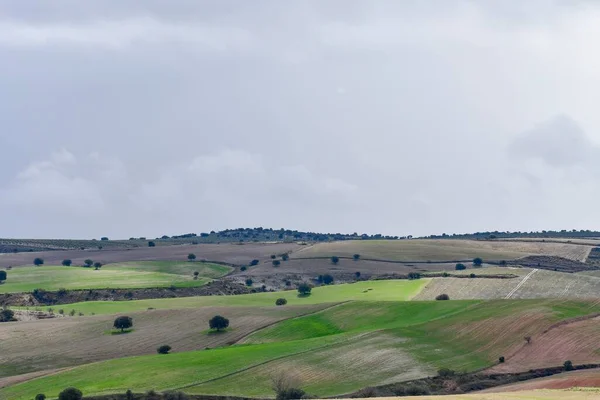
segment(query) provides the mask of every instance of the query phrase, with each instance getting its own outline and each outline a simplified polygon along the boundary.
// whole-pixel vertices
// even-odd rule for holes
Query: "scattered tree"
[[[337,256],[332,256],[331,258],[331,262],[335,265],[337,265],[339,261],[339,257]]]
[[[322,282],[326,285],[332,284],[334,280],[334,279],[331,275],[327,274],[326,274],[322,276]]]
[[[438,376],[447,378],[455,375],[455,371],[452,370],[447,368],[442,368],[438,370]]]
[[[80,400],[83,398],[83,394],[80,390],[73,387],[71,387],[62,391],[59,395],[58,400]]]
[[[575,369],[573,365],[572,361],[568,360],[566,361],[565,361],[563,365],[565,370],[567,371],[571,371]]]
[[[38,257],[39,258],[35,258],[33,264],[36,266],[40,266],[44,264],[44,260],[43,259]]]
[[[289,259],[289,255],[286,253],[285,253],[281,255],[281,257],[283,261],[287,261]]]
[[[281,372],[277,374],[272,376],[272,388],[276,394],[276,400],[292,400],[304,398],[306,393],[301,389],[299,387],[299,383],[296,378],[284,372]]]
[[[274,260],[275,258],[276,260],[276,255],[271,255],[270,258]]]
[[[250,278],[249,278],[245,280],[245,284],[248,286],[252,286],[253,282],[254,281]]]
[[[360,258],[360,254],[354,254],[353,256],[353,260],[356,261],[358,261]]]
[[[245,266],[241,266],[240,269],[242,271],[246,271],[247,269],[247,267]]]
[[[469,278],[475,278],[476,276],[476,274],[472,273],[469,275]]]
[[[107,241],[110,239],[107,237],[103,237],[102,236],[101,241]]]
[[[92,266],[94,262],[90,259],[86,259],[84,262],[85,267],[89,267],[88,268]]]
[[[72,264],[72,260],[68,259],[66,259],[62,261],[62,265],[65,266],[71,266]]]
[[[3,270],[0,270],[0,283],[1,283],[7,279],[7,272]]]
[[[125,394],[126,400],[134,400],[134,396],[132,391],[129,389],[128,389]]]
[[[192,253],[189,253],[187,257],[189,261],[194,261],[196,259],[196,255]]]
[[[70,316],[74,316],[76,313],[76,312],[73,308],[69,313]]]
[[[161,345],[161,346],[157,348],[157,353],[160,354],[168,354],[172,348],[168,345]]]
[[[503,363],[505,362],[505,358],[504,356],[500,356],[499,359],[499,363]]]
[[[156,245],[154,241],[149,241],[148,243],[148,247],[155,247]]]
[[[301,296],[307,296],[311,294],[312,286],[309,284],[305,282],[304,282],[298,285],[298,291]]]
[[[421,274],[416,272],[411,272],[408,274],[408,278],[409,280],[413,280],[420,279],[421,278]]]
[[[441,294],[435,297],[436,300],[450,300],[450,298],[448,294]]]
[[[465,265],[461,263],[457,263],[455,266],[455,270],[466,270],[466,266]]]
[[[278,307],[279,306],[287,304],[287,300],[284,298],[278,298],[275,303]]]
[[[98,262],[95,262],[94,265],[95,270],[99,270],[102,266],[102,263]]]
[[[473,262],[472,262],[475,267],[480,267],[482,265],[483,261],[480,257],[477,257],[473,259]]]
[[[120,316],[115,319],[113,327],[122,331],[123,333],[125,329],[130,329],[133,325],[132,318],[127,316]]]
[[[194,279],[197,279],[199,275],[199,271],[194,271],[193,276],[194,274]]]
[[[281,263],[279,260],[273,260],[272,263],[274,267],[279,267]]]
[[[210,329],[214,329],[217,331],[221,331],[222,329],[226,329],[229,325],[229,320],[223,316],[217,315],[210,319],[209,323]]]
[[[507,264],[508,263],[504,260],[501,260],[499,264],[501,266],[506,266]]]
[[[359,279],[361,276],[361,272],[357,271],[356,273],[355,271],[355,275],[356,279]]]
[[[250,263],[251,266],[254,266],[259,264],[259,260],[257,259],[253,259]]]
[[[46,398],[45,394],[38,394],[35,396],[35,400],[45,400]]]
[[[524,339],[528,345],[529,344],[530,344],[532,339],[531,336],[528,336],[524,337]]]
[[[5,309],[0,309],[0,322],[9,322],[17,320],[14,317],[14,313],[12,310],[3,308]]]

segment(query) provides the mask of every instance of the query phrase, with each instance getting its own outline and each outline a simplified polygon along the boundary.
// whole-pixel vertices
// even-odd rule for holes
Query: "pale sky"
[[[490,230],[600,229],[600,51],[600,3],[589,1],[359,1],[339,0],[251,1],[197,0],[27,2],[20,0],[3,0],[0,7],[0,237],[126,238],[257,226],[315,231],[419,235]]]

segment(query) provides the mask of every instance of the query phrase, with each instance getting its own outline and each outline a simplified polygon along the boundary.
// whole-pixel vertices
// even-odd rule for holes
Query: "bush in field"
[[[287,304],[287,300],[284,298],[278,298],[275,303],[277,306],[281,306]]]
[[[199,273],[199,271],[194,271],[194,274],[193,272],[194,279],[198,279]]]
[[[281,263],[279,260],[273,260],[272,263],[274,267],[279,267]]]
[[[483,261],[480,257],[475,257],[477,258],[474,258],[472,263],[473,263],[474,266],[479,267],[482,265]]]
[[[469,275],[469,278],[475,278],[476,276],[476,274],[472,273]]]
[[[65,266],[71,266],[72,264],[72,260],[68,259],[66,259],[62,261],[62,265]]]
[[[86,259],[84,262],[85,267],[89,267],[88,268],[92,266],[94,262],[90,259]]]
[[[332,256],[331,258],[331,262],[335,265],[337,265],[339,262],[339,257],[337,256]]]
[[[229,325],[229,320],[223,316],[217,315],[215,316],[209,320],[209,323],[210,329],[214,329],[217,331],[221,331],[222,329],[226,329]]]
[[[565,370],[567,371],[571,371],[575,369],[572,363],[572,361],[568,360],[566,361],[565,361],[563,365]]]
[[[528,345],[529,344],[530,344],[532,339],[531,336],[528,336],[524,337],[524,339]]]
[[[127,316],[120,316],[115,319],[114,324],[113,323],[114,328],[119,329],[120,329],[123,333],[124,329],[128,329],[132,327],[133,325],[132,318]]]
[[[254,266],[259,264],[259,260],[257,259],[253,259],[250,263],[251,266]]]
[[[271,255],[270,258],[274,260],[275,258],[276,260],[276,255]]]
[[[14,314],[14,313],[12,310],[8,309],[0,309],[0,322],[8,322],[15,321]]]
[[[449,295],[445,294],[441,294],[435,297],[436,300],[450,300],[450,299]]]
[[[322,276],[322,280],[323,284],[328,285],[333,283],[334,282],[334,278],[330,275],[328,274],[326,274]]]
[[[45,400],[46,398],[45,394],[38,394],[35,396],[35,400]]]
[[[304,282],[298,285],[298,291],[301,296],[307,296],[311,294],[312,287],[311,286],[311,285],[305,282]]]
[[[408,274],[408,278],[409,280],[413,280],[420,279],[421,278],[421,274],[416,272],[411,272]]]
[[[245,284],[248,286],[252,286],[253,282],[254,281],[250,278],[249,278],[245,280]]]
[[[247,267],[245,266],[241,266],[240,269],[242,271],[246,271],[247,269]]]
[[[110,239],[107,237],[103,237],[102,236],[101,241],[107,241]]]
[[[448,378],[446,377],[451,377],[455,375],[455,371],[452,370],[447,368],[442,368],[438,370],[438,376]]]
[[[40,266],[44,264],[44,260],[41,258],[35,258],[33,264],[36,266]]]
[[[149,241],[148,243],[148,247],[155,247],[156,245],[154,241]]]
[[[287,261],[289,259],[289,255],[286,253],[284,254],[282,254],[281,257],[283,261]]]
[[[194,261],[196,259],[196,255],[192,253],[189,253],[187,257],[189,261]]]
[[[356,261],[358,261],[360,258],[360,254],[354,254],[353,256],[353,260]]]
[[[466,270],[466,266],[465,265],[461,263],[457,263],[455,267],[455,270]]]
[[[83,398],[83,394],[80,390],[73,387],[71,387],[62,391],[59,395],[58,400],[80,400]]]
[[[172,348],[168,345],[163,345],[157,348],[157,353],[160,354],[168,354]]]
[[[95,262],[94,265],[95,270],[99,270],[102,266],[102,263],[98,262]]]
[[[0,270],[0,283],[1,283],[7,279],[7,272],[3,270]]]
[[[503,363],[505,362],[505,358],[504,356],[500,356],[499,359],[499,363]]]
[[[276,395],[276,400],[290,400],[301,399],[305,397],[306,393],[301,389],[299,389],[299,383],[297,379],[293,376],[286,373],[282,371],[273,375],[271,378],[272,384],[272,388]]]
[[[356,279],[359,279],[361,276],[361,272],[357,271],[356,273],[355,271],[355,275]]]
[[[132,391],[128,389],[125,394],[126,400],[134,400],[134,396]]]

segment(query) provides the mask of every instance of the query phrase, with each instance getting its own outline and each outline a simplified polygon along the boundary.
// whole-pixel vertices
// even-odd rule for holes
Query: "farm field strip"
[[[206,296],[141,300],[123,301],[95,301],[67,304],[64,308],[89,315],[94,312],[96,315],[121,313],[147,310],[148,308],[163,309],[170,309],[193,308],[209,306],[273,306],[277,298],[285,298],[289,305],[305,305],[327,303],[336,303],[351,300],[378,301],[404,301],[412,299],[427,285],[430,279],[421,279],[417,280],[394,280],[364,281],[348,284],[315,287],[310,296],[302,297],[294,290],[279,292],[269,292],[230,296]],[[24,307],[13,307],[18,310]]]
[[[510,291],[506,296],[505,299],[510,299],[519,288],[529,279],[533,276],[534,273],[538,271],[538,269],[534,269],[526,275],[515,287],[515,288]]]

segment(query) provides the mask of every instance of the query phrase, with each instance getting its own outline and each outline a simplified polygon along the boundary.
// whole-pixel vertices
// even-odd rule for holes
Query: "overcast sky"
[[[592,1],[332,1],[224,1],[169,0],[159,1],[69,1],[35,2],[4,0],[0,4],[0,237],[127,238],[258,226],[316,231],[418,235],[489,230],[600,229],[600,51],[600,4]]]

